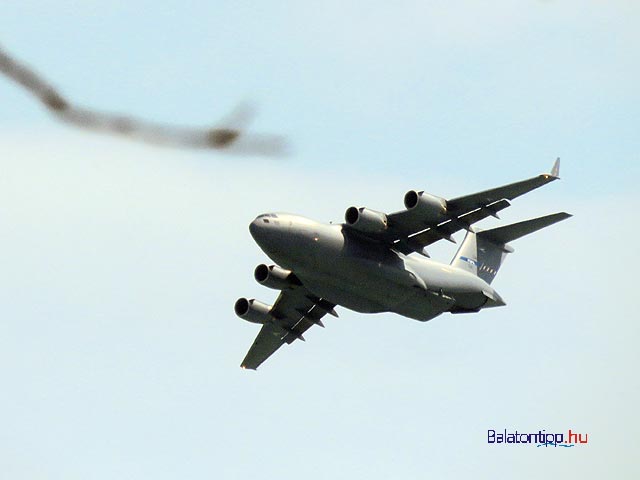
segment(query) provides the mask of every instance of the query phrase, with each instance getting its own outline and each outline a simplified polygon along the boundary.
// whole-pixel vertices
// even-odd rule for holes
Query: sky
[[[630,1],[416,2],[321,3],[262,2],[32,1],[4,3],[0,20],[0,45],[50,79],[67,96],[82,105],[172,124],[197,126],[216,122],[239,103],[249,101],[260,107],[252,129],[286,135],[292,150],[286,158],[265,158],[157,147],[61,125],[19,87],[0,77],[0,304],[4,306],[0,328],[0,469],[7,478],[21,479],[330,478],[603,478],[637,478],[640,473],[635,457],[640,389],[633,239],[637,238],[640,101],[638,4]],[[363,315],[338,307],[340,317],[306,333],[307,341],[283,347],[255,373],[238,368],[259,328],[234,316],[233,303],[240,296],[274,302],[277,292],[260,287],[252,278],[253,267],[268,260],[249,235],[248,222],[264,211],[290,211],[322,221],[341,221],[346,207],[360,205],[388,212],[401,209],[404,191],[418,189],[449,198],[548,172],[557,156],[562,157],[561,180],[513,201],[512,207],[480,225],[484,228],[560,211],[572,212],[573,218],[517,242],[493,284],[508,306],[471,315],[444,315],[424,324],[391,314]],[[487,444],[487,429],[588,433],[589,444],[566,448]],[[433,258],[448,262],[456,247],[443,241],[430,249]]]

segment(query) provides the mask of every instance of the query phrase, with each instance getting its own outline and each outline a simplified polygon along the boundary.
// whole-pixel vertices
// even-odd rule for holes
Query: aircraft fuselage
[[[404,255],[380,243],[374,242],[342,225],[323,224],[300,216],[279,213],[259,215],[250,225],[250,231],[256,242],[267,255],[280,266],[293,271],[306,287],[319,297],[361,313],[393,312],[416,320],[427,321],[446,311],[476,311],[485,307],[505,305],[492,287],[479,277],[457,268],[422,257]]]

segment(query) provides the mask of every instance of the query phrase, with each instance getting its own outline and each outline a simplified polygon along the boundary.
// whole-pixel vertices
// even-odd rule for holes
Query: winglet
[[[555,161],[551,170],[550,175],[555,178],[560,178],[559,176],[560,162],[560,158],[558,157]]]

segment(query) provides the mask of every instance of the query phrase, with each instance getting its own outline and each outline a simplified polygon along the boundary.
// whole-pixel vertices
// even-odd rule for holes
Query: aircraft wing
[[[447,201],[447,209],[456,212],[461,212],[480,207],[485,204],[495,202],[502,199],[512,200],[522,195],[553,181],[558,179],[559,167],[559,158],[554,163],[551,173],[545,173],[529,179],[517,182],[469,195],[458,197]]]
[[[285,343],[291,343],[297,339],[304,340],[302,334],[312,326],[317,324],[324,327],[320,319],[328,313],[337,316],[334,310],[335,305],[323,299],[317,297],[302,285],[282,290],[269,313],[272,320],[263,325],[254,342],[240,366],[247,369],[256,369],[269,357]]]
[[[427,255],[421,250],[426,246],[443,238],[453,242],[451,235],[456,232],[463,229],[469,229],[470,225],[489,216],[497,216],[497,212],[509,206],[509,201],[559,178],[559,158],[554,163],[551,173],[546,173],[521,181],[468,195],[457,197],[446,201],[446,215],[436,224],[431,224],[413,210],[403,210],[387,215],[387,229],[379,234],[366,234],[372,237],[378,235],[376,239],[390,244],[403,253],[417,252]]]

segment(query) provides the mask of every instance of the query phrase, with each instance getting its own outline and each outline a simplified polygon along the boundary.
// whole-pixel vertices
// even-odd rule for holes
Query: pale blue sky
[[[281,2],[50,2],[22,1],[2,6],[0,42],[7,50],[45,74],[70,98],[85,105],[173,123],[198,125],[215,121],[240,101],[249,99],[261,105],[254,129],[286,134],[294,149],[286,160],[226,157],[207,152],[160,149],[60,126],[16,86],[0,77],[0,233],[0,302],[4,310],[0,324],[0,470],[11,479],[216,478],[536,478],[540,476],[638,478],[634,444],[640,426],[635,409],[640,400],[638,337],[632,240],[637,237],[640,94],[638,7],[635,2],[532,1],[528,2],[368,2],[367,6],[329,2],[314,6]],[[517,201],[502,217],[509,222],[566,209],[573,219],[519,242],[494,284],[509,306],[473,316],[443,316],[424,324],[392,315],[363,316],[340,308],[340,317],[307,334],[307,342],[283,348],[256,373],[238,367],[258,328],[233,316],[233,300],[244,295],[272,303],[276,292],[259,287],[252,279],[253,267],[266,259],[247,232],[248,221],[263,211],[288,210],[322,220],[340,220],[347,206],[358,203],[382,210],[399,210],[405,190],[418,188],[449,197],[534,175],[548,169],[556,156],[563,157],[562,180]],[[554,450],[486,445],[487,428],[589,432],[589,446]],[[455,248],[447,244],[432,248],[433,257],[448,261]]]

